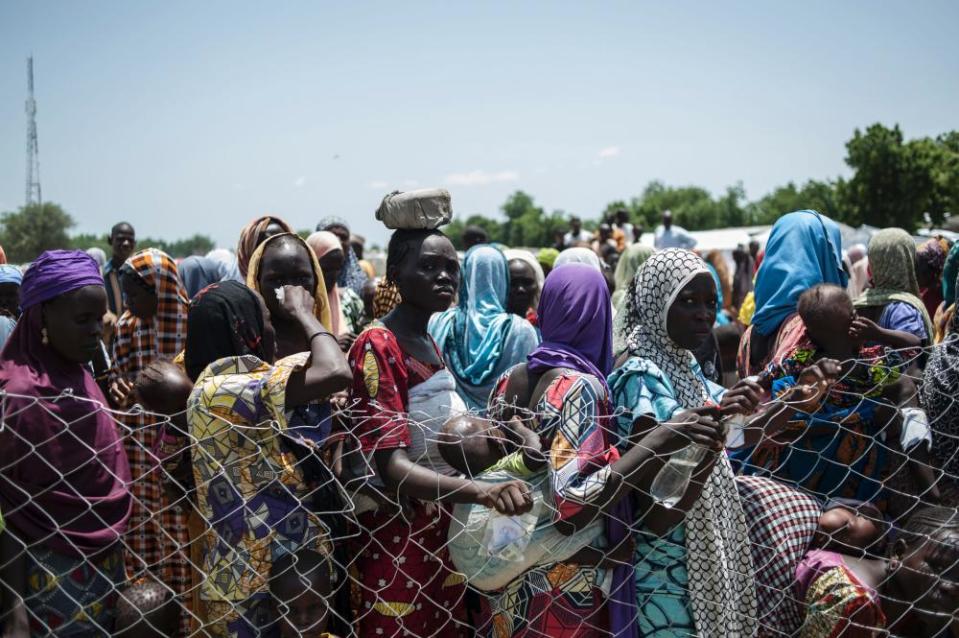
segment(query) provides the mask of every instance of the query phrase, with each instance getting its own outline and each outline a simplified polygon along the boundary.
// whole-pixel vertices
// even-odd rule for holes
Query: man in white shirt
[[[672,215],[670,210],[665,210],[662,216],[662,225],[656,228],[655,233],[654,245],[657,250],[661,250],[671,248],[679,248],[691,250],[697,245],[697,241],[683,228],[672,224]]]
[[[592,239],[592,234],[582,230],[582,223],[579,217],[573,216],[570,220],[570,231],[565,234],[563,239],[565,248],[569,248],[574,246],[581,242],[590,242]]]

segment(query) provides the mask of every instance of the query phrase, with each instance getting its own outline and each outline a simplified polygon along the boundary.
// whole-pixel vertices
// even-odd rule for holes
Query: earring
[[[42,342],[43,345],[48,345],[49,343],[48,335],[47,330],[44,326],[41,330]]]

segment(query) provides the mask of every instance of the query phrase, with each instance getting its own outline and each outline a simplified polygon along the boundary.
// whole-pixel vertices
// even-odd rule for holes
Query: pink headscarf
[[[325,255],[334,250],[342,250],[342,245],[339,238],[334,234],[328,231],[319,231],[310,235],[306,240],[308,245],[316,255],[317,260],[321,260]],[[348,329],[340,302],[340,290],[337,284],[328,293],[328,298],[332,323],[332,334],[339,335],[346,333]]]

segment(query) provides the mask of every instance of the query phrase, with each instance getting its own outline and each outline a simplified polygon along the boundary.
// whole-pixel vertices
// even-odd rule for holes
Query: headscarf
[[[309,236],[306,241],[318,262],[328,253],[334,250],[342,250],[342,245],[338,237],[329,231],[317,231]],[[332,326],[331,332],[335,335],[344,334],[347,330],[346,320],[341,307],[339,285],[337,284],[327,294]]]
[[[554,269],[557,269],[565,265],[575,263],[585,264],[594,268],[602,274],[603,268],[598,256],[593,250],[583,247],[572,247],[562,251],[556,259],[554,263]]]
[[[943,300],[946,307],[953,305],[956,299],[956,282],[959,277],[959,242],[955,242],[948,253],[943,269],[942,280]]]
[[[16,326],[16,320],[9,316],[5,315],[0,315],[0,351],[3,348]]]
[[[230,280],[245,283],[245,279],[239,270],[238,261],[234,253],[228,249],[222,248],[216,248],[206,254],[206,258],[213,260],[223,265],[226,275],[223,280]]]
[[[92,247],[86,250],[86,252],[89,255],[97,262],[99,268],[102,270],[107,260],[107,256],[104,250],[98,247]]]
[[[332,325],[330,307],[323,275],[316,256],[313,251],[301,237],[294,233],[282,233],[271,237],[258,246],[250,258],[246,283],[251,289],[261,292],[259,285],[259,274],[263,256],[267,246],[272,242],[282,237],[291,237],[304,248],[309,257],[315,278],[316,286],[314,290],[310,291],[314,298],[314,313],[317,319],[330,331]]]
[[[241,231],[237,247],[236,254],[238,268],[241,278],[246,279],[250,261],[259,244],[260,236],[271,224],[275,223],[282,228],[284,233],[294,233],[292,227],[286,222],[280,218],[272,216],[262,216],[248,223]]]
[[[379,319],[387,315],[397,306],[402,302],[402,298],[396,285],[383,276],[376,284],[372,305],[373,305],[373,319]]]
[[[135,253],[123,266],[123,272],[131,272],[138,276],[144,285],[153,291],[157,299],[157,312],[151,319],[143,320],[134,316],[127,308],[117,322],[114,350],[115,363],[119,372],[132,380],[133,376],[156,359],[173,359],[182,351],[186,343],[187,319],[189,301],[180,279],[176,262],[165,253],[154,248]]]
[[[541,248],[537,254],[537,261],[542,265],[552,268],[554,265],[556,260],[560,254],[558,250],[554,248]]]
[[[485,406],[491,388],[486,388],[507,368],[521,361],[536,344],[535,333],[525,320],[507,312],[506,306],[509,290],[508,260],[500,250],[487,244],[480,244],[469,249],[465,255],[457,306],[433,316],[429,324],[429,332],[439,347],[460,388],[460,394],[470,407]],[[525,352],[516,352],[516,340],[521,340],[525,345]],[[523,327],[531,338],[523,340],[519,334]]]
[[[532,301],[532,308],[537,307],[545,279],[545,275],[542,267],[538,259],[530,252],[526,250],[516,249],[507,249],[503,251],[508,262],[516,260],[521,261],[532,268],[537,286],[537,291]]]
[[[19,268],[15,266],[7,264],[2,264],[0,267],[0,284],[11,284],[21,285],[22,283],[23,276]]]
[[[349,288],[361,296],[362,290],[368,278],[360,265],[357,257],[351,246],[347,246],[344,258],[344,265],[337,282],[340,287]],[[343,227],[350,235],[350,227],[344,219],[336,216],[326,216],[317,224],[316,231],[327,231],[334,227]]]
[[[856,308],[884,306],[893,301],[906,303],[916,309],[922,317],[928,338],[932,339],[933,327],[925,306],[920,298],[915,268],[916,248],[913,239],[905,230],[898,228],[884,228],[871,237],[869,248],[869,265],[872,275],[872,287],[865,290],[854,302]]]
[[[541,374],[552,368],[568,368],[596,377],[604,387],[613,364],[612,343],[611,306],[608,287],[602,274],[590,265],[571,263],[561,268],[554,269],[546,279],[538,310],[543,341],[528,357],[528,367],[531,372]]]
[[[937,237],[928,240],[917,249],[917,260],[924,262],[931,275],[933,283],[921,290],[921,296],[930,317],[934,315],[939,305],[943,300],[942,279],[947,255],[950,251],[950,244],[945,238]]]
[[[43,543],[55,552],[81,557],[114,545],[124,534],[132,503],[127,486],[131,473],[116,424],[105,406],[108,402],[85,365],[63,360],[42,338],[42,303],[88,285],[104,286],[97,263],[83,251],[58,250],[41,253],[25,275],[22,289],[24,312],[0,356],[0,389],[5,392],[4,430],[0,433],[0,510],[26,544]]]
[[[958,481],[959,473],[959,402],[956,398],[959,393],[959,314],[954,314],[949,325],[949,331],[941,343],[932,350],[919,389],[921,404],[927,415],[935,443],[930,450],[937,464],[954,483]]]
[[[755,298],[756,310],[751,323],[759,333],[767,336],[773,334],[787,317],[795,312],[799,296],[806,290],[820,283],[834,284],[846,288],[847,278],[842,268],[841,245],[841,233],[837,224],[814,210],[801,210],[784,215],[775,223],[765,247],[765,255],[758,272],[755,285]]]
[[[739,635],[753,635],[755,628],[747,625],[755,622],[756,600],[747,528],[731,467],[724,455],[720,455],[699,497],[685,517],[687,540],[686,564],[688,573],[691,608],[698,636],[720,636],[731,632]],[[627,343],[631,355],[655,364],[669,381],[676,401],[686,410],[701,407],[712,401],[704,381],[693,370],[694,356],[690,351],[682,348],[669,337],[667,327],[669,309],[685,286],[696,276],[709,272],[706,263],[692,252],[681,249],[669,249],[655,253],[643,266],[634,281],[628,306],[630,331]]]
[[[189,313],[189,327],[184,360],[187,375],[195,381],[209,364],[221,358],[249,354],[265,359],[262,337],[264,326],[264,320],[256,293],[249,287],[234,281],[226,281],[210,285],[199,292],[192,302]]]
[[[612,302],[617,311],[618,318],[621,307],[625,302],[626,292],[639,269],[654,252],[653,248],[640,244],[632,244],[626,248],[621,257],[614,272],[615,290],[612,296]]]
[[[187,297],[192,299],[199,291],[211,284],[228,279],[228,273],[226,265],[222,262],[205,257],[191,256],[182,260],[178,265],[179,275],[186,291]]]

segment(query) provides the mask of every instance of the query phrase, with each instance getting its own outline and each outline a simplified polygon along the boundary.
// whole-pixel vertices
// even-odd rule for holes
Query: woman
[[[541,267],[546,277],[553,268],[556,260],[560,253],[560,251],[555,248],[550,248],[541,248],[537,253],[537,260]],[[562,243],[562,231],[559,231],[560,243]]]
[[[192,299],[198,292],[210,284],[229,279],[229,274],[226,264],[208,257],[190,256],[183,259],[178,265],[178,270],[188,298]]]
[[[950,626],[959,611],[959,513],[952,507],[927,507],[916,511],[899,532],[899,539],[891,544],[886,558],[855,558],[829,550],[811,550],[798,566],[793,591],[805,605],[805,620],[799,635],[803,638],[868,638],[881,635],[921,638],[952,635]]]
[[[517,249],[508,249],[503,252],[509,263],[509,284],[510,288],[507,306],[507,310],[513,314],[527,319],[533,326],[537,325],[536,309],[538,305],[540,295],[545,279],[545,275],[539,261],[529,251]]]
[[[121,284],[127,308],[118,320],[113,348],[116,376],[110,393],[119,407],[128,407],[130,391],[138,374],[156,359],[173,360],[186,345],[188,300],[173,259],[157,249],[148,249],[132,255],[120,269]],[[190,580],[189,565],[181,549],[188,543],[187,512],[178,504],[169,503],[163,489],[163,477],[153,451],[157,443],[156,419],[149,415],[130,414],[123,417],[124,424],[131,430],[125,440],[133,481],[134,506],[126,539],[128,548],[127,569],[131,575],[141,575],[144,569],[155,571],[180,594],[186,591]]]
[[[22,283],[23,276],[19,268],[15,266],[5,264],[0,266],[0,315],[5,315],[15,319],[19,318],[20,314],[20,290]]]
[[[309,350],[309,344],[296,320],[287,313],[283,313],[279,291],[285,286],[299,286],[310,292],[314,299],[314,315],[328,330],[332,325],[331,313],[323,273],[314,253],[302,238],[294,233],[279,233],[264,240],[253,253],[249,261],[246,284],[262,296],[272,316],[271,324],[275,330],[278,357],[282,358]]]
[[[853,303],[858,312],[883,328],[908,332],[917,336],[926,344],[931,343],[933,332],[931,321],[924,304],[919,296],[920,292],[916,277],[916,253],[915,242],[907,232],[898,228],[886,228],[874,234],[869,243],[869,262],[872,275],[872,287],[864,291]]]
[[[581,247],[572,247],[564,250],[558,255],[553,266],[553,270],[567,264],[576,263],[586,264],[594,268],[599,272],[603,272],[604,268],[597,254],[589,248]]]
[[[315,255],[322,271],[331,314],[332,332],[337,337],[344,352],[348,352],[357,334],[361,331],[364,313],[363,301],[358,294],[348,287],[340,287],[337,283],[345,262],[341,241],[336,235],[327,231],[318,231],[308,237],[307,243]]]
[[[654,252],[653,248],[639,244],[632,244],[625,249],[617,265],[614,276],[616,289],[612,295],[611,301],[618,315],[625,306],[626,292],[636,273],[642,265]]]
[[[943,300],[936,312],[933,319],[934,329],[934,343],[941,343],[945,338],[955,312],[955,305],[957,285],[957,277],[959,277],[959,242],[953,244],[946,259],[942,276],[942,288]]]
[[[536,331],[528,321],[507,312],[506,307],[510,285],[507,259],[501,251],[489,245],[480,244],[466,252],[462,274],[458,305],[432,317],[429,324],[429,332],[439,347],[446,365],[455,377],[458,394],[471,411],[484,410],[497,379],[507,369],[524,359],[540,343]]]
[[[3,533],[2,580],[14,596],[4,595],[7,634],[72,636],[111,635],[116,590],[124,581],[122,541],[133,501],[127,487],[131,477],[126,455],[102,393],[86,366],[99,347],[106,296],[98,266],[85,252],[56,250],[42,253],[24,275],[21,296],[22,317],[0,357],[0,388],[5,393],[3,427],[0,433],[0,504],[8,527]]]
[[[635,533],[636,553],[637,621],[644,636],[752,634],[755,629],[756,601],[749,560],[747,529],[728,460],[714,449],[706,453],[696,471],[703,483],[693,482],[674,507],[667,509],[640,494],[638,512],[654,507]],[[672,421],[681,410],[726,408],[750,411],[758,401],[759,388],[747,380],[725,395],[721,387],[706,381],[691,352],[710,336],[715,316],[717,292],[706,263],[690,251],[671,249],[656,253],[643,266],[635,279],[628,309],[629,334],[627,341],[630,358],[609,377],[614,402],[623,415],[618,419],[620,437],[634,436],[643,419],[648,422],[646,429],[658,422]]]
[[[205,630],[212,636],[279,636],[269,584],[273,560],[306,548],[328,556],[331,551],[326,529],[312,509],[315,489],[301,451],[312,440],[313,423],[304,423],[299,409],[347,387],[351,376],[335,339],[315,316],[313,295],[301,286],[282,286],[283,297],[276,314],[298,325],[309,350],[277,361],[271,315],[261,297],[249,288],[232,281],[212,285],[201,292],[190,309],[185,364],[188,375],[196,382],[186,410],[193,446],[192,457],[198,507],[212,529],[204,538],[202,569],[208,576],[201,591],[209,618]]]
[[[549,274],[541,297],[543,343],[529,355],[527,363],[515,366],[502,377],[490,399],[490,412],[504,422],[517,415],[527,419],[549,461],[544,475],[535,478],[546,485],[555,524],[569,533],[581,530],[601,515],[606,524],[606,556],[622,549],[627,536],[626,523],[634,520],[627,496],[630,492],[648,490],[651,477],[663,464],[656,458],[682,445],[690,435],[702,436],[717,435],[719,430],[693,414],[685,423],[675,423],[649,434],[621,456],[609,441],[611,412],[605,379],[612,367],[611,307],[604,277],[589,265],[569,264]],[[608,563],[587,565],[560,563],[534,568],[492,598],[491,633],[495,636],[535,637],[552,636],[637,635],[635,600],[631,565]],[[608,595],[600,591],[600,584],[609,581],[611,589]]]
[[[764,368],[769,361],[778,358],[782,351],[790,349],[802,338],[802,322],[795,313],[799,296],[806,290],[820,283],[828,283],[846,287],[847,279],[842,267],[840,228],[833,221],[813,210],[801,210],[781,216],[773,227],[761,259],[757,258],[758,270],[755,286],[755,311],[741,340],[737,365],[740,378],[745,378]]]
[[[328,231],[340,238],[341,246],[345,260],[340,276],[336,283],[342,288],[348,288],[352,290],[358,295],[362,294],[362,287],[368,279],[360,264],[351,244],[351,235],[348,223],[344,219],[334,216],[329,216],[324,218],[317,224],[316,231]]]
[[[241,230],[236,252],[237,267],[242,281],[246,280],[250,260],[257,247],[270,237],[282,233],[294,233],[292,227],[282,219],[272,216],[264,216],[253,220]]]
[[[932,317],[943,300],[942,279],[947,256],[951,248],[951,243],[943,237],[933,237],[917,248],[916,273],[922,300],[926,307],[928,315]]]
[[[358,628],[360,636],[399,635],[404,631],[447,636],[465,633],[463,604],[464,578],[452,570],[446,547],[449,515],[436,501],[478,503],[512,514],[528,511],[532,504],[526,484],[513,482],[490,485],[455,477],[442,460],[436,445],[438,431],[459,401],[455,392],[455,383],[427,329],[430,315],[448,308],[456,294],[460,265],[450,240],[438,230],[395,230],[388,246],[387,277],[398,289],[403,300],[380,321],[374,321],[355,341],[348,357],[352,371],[352,430],[359,442],[359,451],[351,456],[354,473],[363,476],[367,491],[375,494],[380,502],[357,510],[362,533],[356,547],[361,602]],[[399,501],[410,503],[401,509],[394,505]]]

